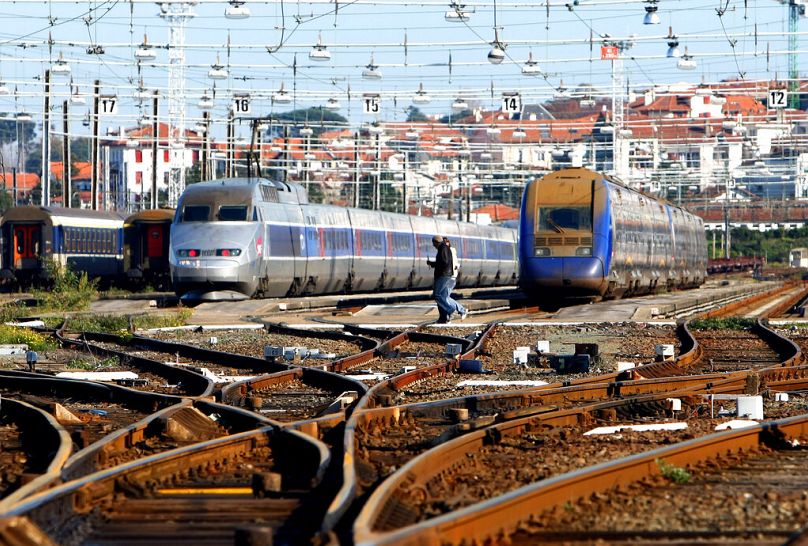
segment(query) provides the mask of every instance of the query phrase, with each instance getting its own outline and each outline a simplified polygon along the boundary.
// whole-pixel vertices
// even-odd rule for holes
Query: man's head
[[[440,235],[436,235],[432,237],[433,246],[437,248],[438,247],[443,243],[443,237]]]

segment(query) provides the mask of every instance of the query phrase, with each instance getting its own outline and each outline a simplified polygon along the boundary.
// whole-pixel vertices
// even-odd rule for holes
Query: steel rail
[[[759,292],[748,297],[742,298],[721,307],[716,308],[698,315],[698,318],[702,319],[729,316],[737,310],[765,300],[773,298],[790,289],[789,285],[780,284],[776,287]]]
[[[154,425],[157,421],[170,418],[179,411],[185,408],[196,408],[206,415],[218,415],[217,419],[231,434],[248,431],[274,424],[271,420],[255,413],[224,405],[197,400],[177,399],[177,403],[151,414],[137,422],[116,430],[72,455],[62,469],[62,481],[71,481],[100,470],[114,453],[122,453],[148,438],[162,433]]]
[[[342,474],[342,484],[327,510],[322,523],[320,531],[322,535],[327,535],[332,532],[343,516],[347,513],[357,496],[359,487],[354,464],[356,457],[355,449],[356,445],[355,437],[357,416],[373,404],[377,392],[389,388],[389,383],[381,382],[373,387],[358,401],[354,407],[346,412],[346,420],[342,443],[343,449]],[[464,352],[468,352],[475,344],[469,340],[450,336],[429,334],[416,331],[419,327],[399,333],[383,341],[373,352],[377,355],[382,355],[411,339],[420,341],[451,342],[460,343],[464,348]]]
[[[86,518],[89,512],[102,505],[110,506],[121,484],[139,484],[147,488],[167,483],[183,473],[211,468],[235,457],[249,453],[261,446],[283,447],[272,452],[277,455],[279,464],[288,474],[293,472],[297,475],[288,481],[313,488],[319,484],[330,461],[330,454],[326,445],[299,432],[272,425],[256,430],[237,434],[171,450],[94,473],[58,486],[48,491],[31,496],[0,513],[0,517],[27,517],[52,537],[62,528],[73,528]]]
[[[24,440],[29,446],[29,450],[34,450],[43,454],[50,454],[49,462],[42,473],[34,477],[0,500],[0,511],[26,497],[56,482],[72,451],[72,441],[69,434],[56,420],[53,416],[42,410],[22,401],[5,398],[2,402],[2,413],[11,417],[12,421],[22,424],[21,428],[27,436]]]
[[[188,385],[191,390],[186,396],[210,397],[214,388],[214,383],[210,380],[191,370],[185,368],[173,366],[161,362],[130,354],[124,351],[119,351],[91,343],[87,338],[101,338],[100,340],[109,343],[113,343],[123,346],[127,346],[120,337],[112,334],[82,333],[81,336],[85,339],[72,339],[64,336],[61,332],[57,332],[56,337],[63,346],[72,347],[78,350],[85,350],[93,354],[117,358],[121,363],[130,365],[136,368],[158,376],[179,384]]]
[[[582,469],[528,485],[502,495],[412,526],[387,533],[376,533],[369,530],[367,516],[358,521],[360,534],[356,538],[356,545],[442,545],[468,543],[506,543],[520,525],[545,511],[612,488],[630,484],[660,473],[656,460],[663,459],[670,464],[683,467],[696,464],[732,453],[754,449],[766,443],[787,438],[805,437],[808,432],[808,414],[767,423],[743,429],[726,431]],[[397,472],[398,476],[417,476],[409,470],[424,460],[413,461]],[[376,491],[381,495],[393,486],[389,479]]]

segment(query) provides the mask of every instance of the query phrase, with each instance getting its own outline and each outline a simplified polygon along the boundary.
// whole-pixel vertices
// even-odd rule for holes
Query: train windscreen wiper
[[[547,219],[547,223],[555,230],[559,233],[563,234],[566,233],[565,229],[563,228],[558,224],[551,218],[548,215]]]

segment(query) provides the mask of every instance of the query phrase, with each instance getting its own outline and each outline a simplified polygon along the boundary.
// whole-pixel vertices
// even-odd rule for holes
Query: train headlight
[[[534,251],[534,255],[537,256],[550,256],[551,252],[549,247],[536,247]]]
[[[183,258],[192,257],[200,257],[200,249],[178,249],[176,252],[177,257]]]
[[[229,249],[216,249],[216,256],[230,257],[231,256],[240,256],[242,251],[241,249],[235,248]]]
[[[586,246],[584,247],[578,247],[576,250],[575,255],[578,256],[592,256],[592,247]]]

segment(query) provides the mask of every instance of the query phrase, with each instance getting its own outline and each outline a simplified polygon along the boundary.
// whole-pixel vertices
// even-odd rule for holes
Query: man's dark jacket
[[[451,277],[453,272],[453,266],[451,250],[445,243],[441,243],[438,247],[435,261],[434,272],[434,278],[436,279],[440,277],[447,276]]]

